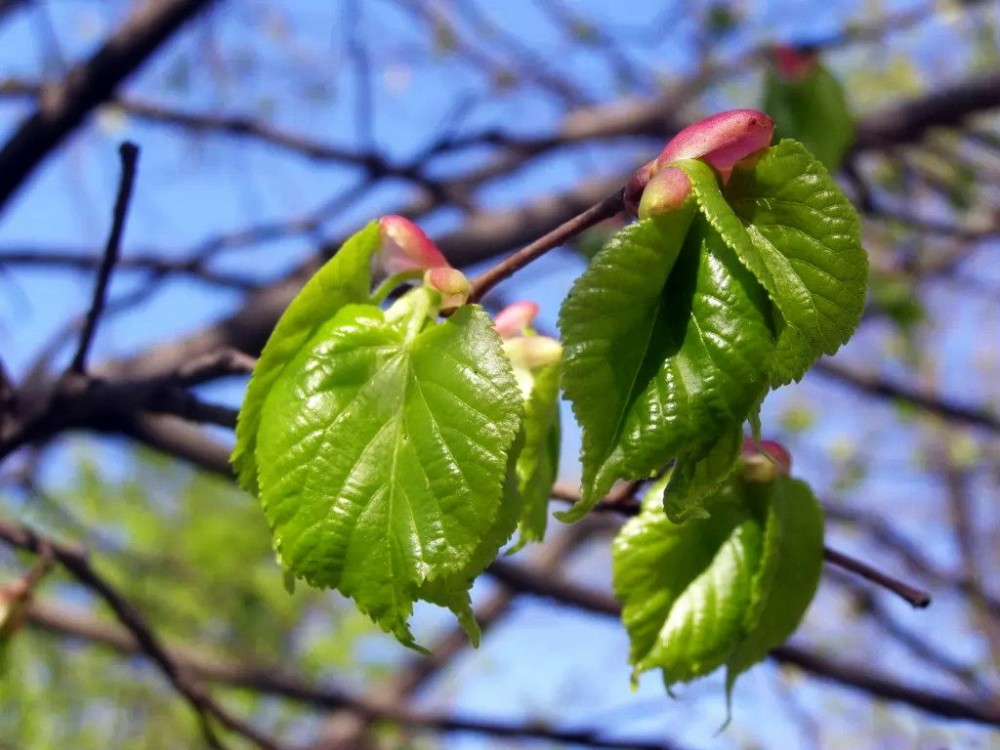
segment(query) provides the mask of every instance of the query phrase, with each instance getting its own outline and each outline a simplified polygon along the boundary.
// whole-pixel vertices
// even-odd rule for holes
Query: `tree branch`
[[[121,163],[121,173],[118,191],[113,211],[112,225],[96,280],[92,303],[87,313],[84,325],[81,331],[77,350],[68,371],[82,376],[86,370],[86,359],[95,334],[98,322],[105,306],[107,290],[111,275],[120,255],[122,236],[134,186],[139,149],[134,143],[124,142],[118,147]]]
[[[63,80],[45,86],[35,111],[24,120],[0,151],[0,209],[4,206],[33,171],[85,118],[97,105],[107,100],[121,83],[133,73],[170,37],[201,11],[211,4],[212,0],[152,0],[138,5],[126,20],[89,59],[73,67]]]

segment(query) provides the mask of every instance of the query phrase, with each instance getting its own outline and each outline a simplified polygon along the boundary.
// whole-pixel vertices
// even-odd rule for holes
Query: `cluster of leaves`
[[[821,572],[823,540],[823,517],[821,507],[805,483],[780,473],[761,481],[745,474],[735,474],[708,499],[709,517],[677,525],[664,516],[660,502],[668,479],[663,479],[647,493],[640,515],[628,522],[613,543],[613,583],[623,607],[622,618],[631,640],[630,658],[635,674],[660,667],[667,689],[675,682],[685,682],[726,666],[728,694],[738,676],[791,636],[815,594]]]
[[[754,417],[769,389],[800,378],[821,354],[833,354],[854,332],[863,309],[867,268],[856,212],[818,161],[796,141],[784,140],[751,163],[736,168],[724,190],[712,170],[700,160],[677,161],[690,180],[694,198],[676,211],[646,218],[618,232],[574,284],[559,316],[565,344],[564,389],[583,431],[583,499],[566,516],[579,519],[621,478],[640,479],[659,472],[671,458],[677,460],[663,500],[667,514],[675,523],[705,513],[703,499],[736,469],[745,421]]]
[[[612,234],[574,285],[559,314],[565,354],[538,358],[522,337],[514,341],[478,306],[444,299],[433,275],[447,275],[456,291],[469,286],[457,271],[429,268],[423,280],[384,309],[388,289],[412,277],[412,258],[447,264],[422,232],[394,217],[373,223],[349,240],[288,308],[263,352],[240,415],[233,459],[242,487],[260,496],[288,581],[300,577],[313,586],[336,588],[403,644],[418,649],[408,625],[415,601],[425,600],[452,610],[475,643],[479,637],[468,594],[471,585],[520,525],[521,543],[542,539],[559,452],[558,396],[561,386],[582,429],[582,498],[563,518],[581,519],[618,479],[664,478],[615,545],[615,579],[637,671],[660,666],[669,685],[728,665],[730,681],[793,632],[815,591],[822,551],[822,515],[806,485],[785,476],[739,474],[745,421],[759,438],[757,412],[769,390],[802,377],[819,356],[833,353],[852,335],[861,317],[868,271],[856,214],[821,163],[793,139],[765,149],[771,120],[748,110],[685,135],[659,159],[682,178],[683,202]],[[395,275],[374,290],[371,266],[396,230],[407,254],[381,266]],[[641,189],[664,168],[658,160],[637,173],[629,189]],[[743,134],[729,126],[741,119],[754,127]]]

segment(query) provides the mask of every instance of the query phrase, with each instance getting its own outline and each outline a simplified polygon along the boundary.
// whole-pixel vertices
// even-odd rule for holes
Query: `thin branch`
[[[839,381],[863,393],[880,398],[894,399],[908,403],[927,412],[951,421],[983,428],[996,433],[1000,433],[1000,418],[987,410],[956,403],[937,395],[888,381],[877,375],[859,372],[827,359],[823,359],[815,364],[810,372]]]
[[[931,602],[931,595],[927,592],[912,586],[844,553],[825,547],[824,552],[824,559],[828,562],[844,569],[881,586],[906,601],[915,608],[926,608]]]
[[[171,260],[151,251],[143,254],[131,254],[118,260],[117,272],[132,271],[143,273],[155,279],[175,274],[189,276],[206,284],[244,292],[253,291],[260,283],[251,277],[219,272],[206,268],[199,258]],[[89,271],[99,268],[103,260],[102,256],[90,254],[89,249],[75,249],[70,247],[50,248],[20,246],[0,249],[0,266],[23,266],[52,268],[75,271]]]
[[[112,610],[118,620],[135,640],[140,651],[152,660],[174,688],[188,703],[197,715],[206,742],[213,748],[224,748],[212,725],[210,716],[228,729],[246,738],[264,750],[280,750],[280,745],[245,721],[229,712],[198,684],[192,681],[176,663],[145,620],[120,592],[91,566],[83,551],[47,538],[26,527],[0,520],[0,538],[10,546],[39,554],[49,553],[77,580],[100,597]]]
[[[901,597],[916,608],[926,608],[931,602],[931,595],[927,592],[912,586],[846,554],[824,546],[824,558],[828,563],[841,567],[874,583]],[[595,506],[594,510],[598,512],[608,512],[631,517],[639,514],[641,507],[634,493],[636,488],[634,484],[625,492],[619,491],[612,494]],[[576,503],[580,500],[579,490],[564,483],[557,483],[552,492],[552,497],[563,502]]]
[[[86,317],[85,323],[81,333],[77,350],[70,367],[70,372],[82,375],[86,372],[86,360],[101,315],[105,307],[107,291],[110,278],[120,254],[122,236],[134,186],[139,149],[136,145],[130,142],[123,142],[118,149],[121,162],[121,173],[117,196],[114,207],[112,225],[105,248],[103,258],[96,281],[92,303]]]
[[[170,38],[210,4],[212,0],[157,0],[138,4],[121,26],[110,35],[90,58],[72,68],[60,81],[44,86],[34,112],[22,121],[0,151],[0,207],[4,206],[35,168],[76,128],[81,124],[93,109],[108,99],[119,85],[137,70]]]
[[[613,217],[623,210],[624,205],[621,191],[617,191],[565,222],[507,258],[501,261],[492,268],[476,277],[472,282],[472,291],[469,297],[470,302],[478,301],[497,284],[551,250],[562,245],[568,240],[600,222]]]

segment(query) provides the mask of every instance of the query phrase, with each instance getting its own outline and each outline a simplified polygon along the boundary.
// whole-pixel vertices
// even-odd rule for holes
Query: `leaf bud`
[[[637,213],[640,219],[655,215],[660,215],[679,209],[691,196],[692,187],[689,177],[682,169],[675,167],[668,167],[652,176],[642,194]]]
[[[435,290],[441,294],[442,298],[441,308],[444,309],[460,307],[466,303],[471,289],[471,285],[467,277],[459,270],[447,266],[430,268],[425,272],[424,279],[425,285]]]
[[[669,141],[656,159],[648,163],[635,172],[626,186],[623,196],[626,208],[634,214],[646,186],[653,176],[675,161],[697,158],[707,162],[721,175],[723,183],[727,182],[734,166],[747,157],[768,147],[773,137],[774,124],[770,117],[761,111],[750,109],[740,109],[720,113],[688,126],[680,131]]]
[[[523,367],[530,370],[558,362],[562,359],[563,349],[562,344],[555,339],[545,336],[527,336],[508,339],[504,341],[504,349],[512,364],[516,367]]]
[[[501,337],[505,339],[524,334],[530,327],[538,313],[539,307],[536,303],[522,300],[511,304],[502,309],[496,316],[494,320],[494,328]]]
[[[808,46],[777,44],[772,49],[773,58],[778,74],[783,78],[790,81],[799,81],[807,77],[815,68],[818,62],[818,54],[814,48]]]
[[[774,480],[779,474],[786,475],[790,474],[791,457],[788,451],[782,444],[772,440],[760,440],[759,443],[748,437],[744,442],[742,450],[743,472],[744,479],[751,482],[769,482]]]
[[[380,244],[377,253],[378,261],[383,271],[390,276],[406,271],[415,270],[423,270],[449,266],[448,262],[437,247],[419,227],[408,219],[398,215],[388,215],[379,218]]]

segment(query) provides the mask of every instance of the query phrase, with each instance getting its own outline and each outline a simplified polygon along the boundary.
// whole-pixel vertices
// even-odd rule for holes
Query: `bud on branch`
[[[769,146],[773,135],[774,125],[770,117],[758,110],[744,109],[723,112],[695,123],[681,130],[667,144],[659,156],[636,171],[625,188],[624,199],[626,208],[635,215],[643,192],[651,179],[672,163],[680,160],[696,158],[701,159],[710,165],[720,174],[723,184],[727,182],[733,168],[739,162]]]
[[[434,268],[449,267],[449,263],[436,246],[418,226],[404,217],[397,215],[387,215],[379,219],[380,238],[381,242],[377,254],[378,262],[384,272],[389,276],[408,271],[421,271]]]

